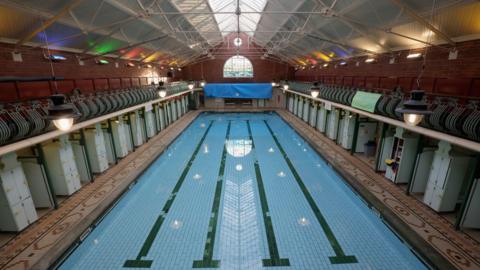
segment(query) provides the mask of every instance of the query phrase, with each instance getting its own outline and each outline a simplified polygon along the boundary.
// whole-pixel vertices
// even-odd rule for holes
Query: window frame
[[[244,78],[242,79],[254,78],[254,72],[253,63],[246,57],[242,55],[234,55],[226,60],[223,66],[223,78]],[[234,65],[239,65],[239,63],[234,61],[243,61],[242,66],[237,66],[237,67]],[[242,76],[238,75],[241,74],[246,74]],[[230,65],[232,66],[227,66]],[[227,74],[230,73],[232,74]]]

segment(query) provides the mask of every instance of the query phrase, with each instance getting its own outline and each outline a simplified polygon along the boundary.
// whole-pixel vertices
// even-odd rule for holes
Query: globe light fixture
[[[193,82],[189,82],[188,87],[189,90],[193,90],[194,88],[194,83]]]
[[[310,93],[313,98],[317,98],[318,97],[320,92],[320,88],[319,88],[317,83],[314,83],[314,84],[310,90]]]
[[[428,110],[428,105],[423,99],[425,92],[422,90],[411,90],[411,97],[409,100],[405,101],[402,107],[395,110],[398,114],[399,113],[403,114],[404,121],[407,125],[411,126],[415,126],[419,124],[423,120],[424,116],[432,113],[432,111]]]
[[[159,85],[157,88],[157,92],[160,98],[164,98],[167,94],[166,90],[164,86],[164,82],[160,80]]]
[[[45,118],[52,121],[57,128],[62,131],[66,131],[70,130],[73,125],[75,119],[81,115],[74,111],[73,104],[65,103],[65,96],[61,94],[57,94],[50,97],[53,104],[48,109],[48,114]]]

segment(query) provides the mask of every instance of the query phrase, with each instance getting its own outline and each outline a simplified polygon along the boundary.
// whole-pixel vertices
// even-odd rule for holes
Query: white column
[[[115,145],[116,153],[118,157],[125,157],[128,153],[129,149],[129,145],[131,141],[130,138],[130,133],[128,125],[124,122],[123,117],[124,116],[120,116],[119,115],[118,120],[112,121],[112,131]]]
[[[309,123],[312,127],[316,127],[317,117],[317,108],[318,104],[315,102],[313,102],[313,103],[310,110],[310,116]]]

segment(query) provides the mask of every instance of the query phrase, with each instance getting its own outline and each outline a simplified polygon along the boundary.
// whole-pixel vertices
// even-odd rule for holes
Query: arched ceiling
[[[480,2],[472,0],[328,0],[44,0],[1,0],[0,5],[0,41],[29,46],[58,48],[98,56],[106,55],[140,61],[180,66],[186,65],[214,52],[214,48],[225,42],[228,35],[236,35],[240,31],[245,40],[263,48],[266,54],[294,65],[304,65],[347,58],[358,55],[386,53],[402,49],[424,47],[431,44],[454,48],[457,42],[480,38]]]

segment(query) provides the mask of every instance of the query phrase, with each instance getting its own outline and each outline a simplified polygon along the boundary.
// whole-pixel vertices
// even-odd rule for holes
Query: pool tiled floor
[[[335,167],[340,170],[352,176],[350,183],[360,185],[380,201],[407,225],[412,231],[417,233],[414,237],[419,237],[424,240],[430,245],[457,269],[480,269],[480,244],[467,235],[459,231],[456,231],[450,223],[414,198],[406,195],[402,189],[375,172],[370,168],[366,166],[364,162],[350,155],[348,151],[340,147],[306,123],[289,112],[285,110],[277,110],[277,113],[287,122]]]
[[[60,269],[119,269],[123,268],[182,269],[202,268],[207,269],[324,269],[426,269],[422,263],[361,201],[309,146],[276,114],[208,113],[200,115],[185,132],[143,174],[136,185],[131,189],[61,265]]]

